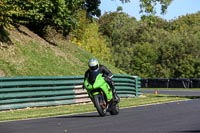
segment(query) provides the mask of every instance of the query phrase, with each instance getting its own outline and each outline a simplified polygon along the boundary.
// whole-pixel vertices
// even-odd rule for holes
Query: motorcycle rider
[[[114,83],[112,79],[113,75],[111,71],[108,68],[101,64],[99,64],[98,60],[95,58],[91,58],[88,63],[88,65],[89,69],[85,72],[84,81],[87,79],[91,82],[95,82],[91,80],[95,78],[92,77],[96,76],[95,77],[100,73],[102,73],[105,80],[109,85],[111,87],[113,95],[113,98],[114,102],[118,102],[117,103],[121,100],[120,99],[117,94],[116,90],[114,86]]]

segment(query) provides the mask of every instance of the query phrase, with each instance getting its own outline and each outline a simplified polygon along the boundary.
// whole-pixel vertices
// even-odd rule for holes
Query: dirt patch
[[[4,71],[0,70],[0,77],[2,77],[6,76],[6,73]]]
[[[0,48],[1,48],[3,43],[6,43],[7,45],[11,45],[12,43],[9,37],[8,38],[9,34],[6,29],[2,26],[0,26]],[[4,45],[3,46],[4,48]]]
[[[9,37],[11,37],[17,41],[21,43],[24,42],[35,40],[36,41],[41,43],[39,44],[42,44],[46,46],[49,46],[49,43],[47,42],[42,38],[36,34],[29,30],[29,29],[22,25],[20,25],[17,29],[9,30],[11,36]]]

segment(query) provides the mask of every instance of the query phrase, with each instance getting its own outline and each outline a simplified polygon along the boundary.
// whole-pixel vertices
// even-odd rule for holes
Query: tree
[[[166,13],[167,8],[170,4],[173,1],[171,0],[140,0],[140,9],[141,7],[140,13],[155,14],[156,12],[155,8],[156,4],[160,4],[161,6],[161,13],[164,14]],[[99,17],[101,14],[101,9],[100,11],[99,7],[101,3],[101,1],[99,0],[85,0],[85,7],[87,11],[87,13],[91,16],[95,16]],[[130,0],[119,0],[123,3],[127,3],[131,1]],[[120,8],[120,7],[118,9],[122,10]]]
[[[78,21],[77,26],[78,26],[76,30],[73,30],[70,34],[72,42],[78,45],[94,55],[96,57],[100,59],[112,62],[111,54],[111,50],[108,48],[109,44],[109,43],[106,39],[99,31],[99,26],[95,19],[87,19],[87,17],[85,14],[84,16],[85,12],[84,9],[77,14],[77,19]]]
[[[112,57],[115,63],[116,67],[118,67],[123,70],[129,71],[130,66],[131,62],[131,54],[133,50],[134,49],[132,49],[136,34],[135,30],[137,26],[137,22],[135,18],[131,18],[130,16],[125,13],[121,12],[115,12],[111,13],[107,13],[100,17],[99,21],[100,27],[100,32],[107,36],[110,39],[108,39],[111,44],[112,53]]]
[[[169,22],[160,18],[153,16],[151,17],[156,21],[150,25],[145,19],[138,21],[130,17],[126,14],[122,12],[112,12],[106,13],[100,17],[99,21],[100,27],[100,32],[107,36],[111,43],[112,51],[112,57],[115,61],[115,65],[126,72],[132,74],[140,75],[142,77],[159,77],[168,78],[172,77],[187,78],[194,78],[200,76],[200,51],[199,53],[200,45],[200,27],[198,22],[199,18],[199,13],[195,14],[187,15],[176,20]]]
[[[95,16],[99,17],[101,14],[101,10],[99,8],[101,1],[99,0],[85,0],[85,5],[84,5],[88,15],[88,16],[92,17],[90,16]]]
[[[32,30],[38,33],[39,34],[43,34],[43,29],[47,26],[51,26],[57,29],[58,30],[62,30],[65,35],[69,33],[75,26],[76,24],[76,20],[74,19],[77,11],[81,9],[85,1],[81,0],[30,0],[26,0],[22,1],[18,0],[2,0],[0,3],[0,12],[1,10],[0,16],[1,14],[0,21],[1,19],[0,25],[1,23],[4,27],[5,26],[6,22],[14,24],[16,23],[25,25],[29,27]]]
[[[9,0],[1,0],[0,3],[0,26],[3,27],[7,27],[13,22],[12,18],[12,14],[16,12],[19,12],[19,7],[18,9],[16,5],[9,4]]]
[[[151,13],[149,14],[154,14],[156,13],[155,6],[159,3],[161,6],[161,14],[165,14],[167,10],[167,7],[171,4],[172,0],[140,0],[140,5],[141,11],[139,12],[143,13],[144,12],[148,14]]]
[[[195,38],[198,36],[190,35],[191,34],[182,35],[178,32],[173,32],[175,33],[168,35],[170,36],[164,36],[167,37],[163,39],[164,44],[161,45],[159,49],[160,57],[159,61],[163,68],[166,68],[170,70],[170,74],[169,77],[173,77],[190,78],[194,77],[194,76],[198,67],[199,61],[199,55],[196,50],[200,48],[199,43],[199,39]]]
[[[77,11],[82,10],[80,9],[85,9],[89,17],[90,16],[95,16],[99,17],[101,14],[99,7],[102,1],[98,0],[36,0],[38,1],[32,0],[26,0],[22,1],[18,0],[1,0],[0,5],[0,25],[4,26],[15,23],[24,24],[34,31],[43,34],[43,29],[47,26],[51,26],[59,30],[63,31],[64,35],[68,34],[69,32],[77,26],[77,20],[75,19]],[[143,11],[152,13],[153,11],[148,9],[154,7],[156,3],[160,3],[162,6],[162,11],[164,12],[171,0],[150,0],[148,1],[144,0],[140,0],[141,4],[141,9],[146,9]],[[129,0],[119,0],[123,3],[131,2]]]
[[[129,68],[129,72],[136,75],[140,75],[142,77],[153,77],[151,78],[158,76],[155,74],[157,70],[156,65],[157,65],[158,55],[157,51],[158,47],[149,43],[145,42],[146,43],[139,43],[135,44],[133,50],[132,55],[131,68]]]

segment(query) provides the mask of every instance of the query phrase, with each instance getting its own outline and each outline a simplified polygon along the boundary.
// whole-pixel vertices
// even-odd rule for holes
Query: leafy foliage
[[[77,24],[78,26],[77,30],[75,30],[71,33],[72,39],[71,39],[72,41],[88,51],[89,52],[93,54],[95,56],[100,59],[105,60],[112,62],[111,54],[111,50],[108,47],[109,42],[107,42],[106,38],[99,33],[99,27],[98,23],[94,20],[88,20],[86,16],[84,15],[85,13],[84,11],[80,11],[79,14],[77,14],[78,17],[77,18],[79,23]]]
[[[18,7],[17,9],[16,6],[7,4],[7,0],[2,0],[4,1],[1,0],[0,3],[0,26],[5,27],[5,26],[9,26],[10,24],[11,22],[12,24],[12,17],[11,19],[12,12],[16,12],[14,10],[15,7],[17,11]]]
[[[99,8],[101,1],[99,0],[85,0],[85,6],[88,16],[95,16],[99,17],[101,14],[101,10]]]
[[[63,32],[67,34],[68,33],[73,29],[76,24],[76,12],[80,10],[81,9],[85,9],[89,17],[90,16],[95,16],[99,17],[101,14],[99,7],[101,3],[101,0],[22,0],[24,1],[18,0],[1,0],[0,3],[0,25],[6,26],[6,25],[11,23],[13,22],[22,24],[26,24],[30,26],[31,26],[32,30],[39,27],[41,29],[46,25],[54,26],[58,28],[63,30]],[[166,10],[171,1],[172,0],[140,0],[141,4],[140,6],[141,8],[141,13],[143,10],[147,13],[153,13],[154,11],[154,7],[156,3],[160,3],[162,7],[162,9],[161,7],[163,14]],[[130,1],[130,0],[119,0],[123,3],[131,2]]]
[[[44,34],[40,32],[43,32],[45,26],[50,26],[54,27],[58,30],[62,30],[63,34],[68,34],[75,26],[77,22],[75,19],[76,12],[83,8],[84,0],[26,0],[22,1],[18,0],[3,0],[0,5],[2,8],[0,9],[1,13],[0,15],[4,17],[3,19],[1,16],[1,19],[4,23],[1,24],[5,26],[5,22],[10,23],[15,23],[24,24],[34,31],[40,34]]]
[[[108,36],[110,39],[112,50],[113,59],[116,64],[117,67],[128,70],[127,67],[130,66],[131,59],[130,61],[132,50],[132,41],[136,40],[135,39],[135,34],[136,34],[135,30],[137,23],[135,18],[129,18],[128,14],[117,12],[114,13],[106,14],[100,18],[99,22],[100,24],[100,30],[103,34]],[[131,24],[131,28],[130,26]]]
[[[168,6],[169,6],[172,1],[173,0],[140,0],[141,4],[140,3],[141,11],[142,12],[155,14],[156,13],[155,8],[156,4],[158,4],[158,2],[161,6],[161,14],[165,14]]]
[[[163,78],[176,77],[189,78],[200,77],[199,72],[199,65],[200,55],[199,51],[200,47],[199,38],[200,32],[200,26],[198,22],[199,17],[199,13],[191,15],[187,15],[176,20],[168,22],[157,17],[152,16],[152,20],[153,18],[155,22],[149,25],[149,22],[144,19],[138,22],[132,20],[134,19],[120,12],[115,12],[113,13],[107,13],[102,16],[99,21],[100,25],[100,31],[107,36],[111,40],[112,44],[113,56],[116,66],[122,69],[128,73],[139,75],[143,77],[165,77]]]

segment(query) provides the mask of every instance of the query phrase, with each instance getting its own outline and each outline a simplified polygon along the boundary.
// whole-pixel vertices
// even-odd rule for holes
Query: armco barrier
[[[144,88],[200,88],[200,78],[168,78],[170,79],[166,78],[144,78],[146,79],[141,79],[141,87]]]
[[[21,108],[34,107],[45,106],[62,105],[80,103],[86,102],[90,102],[86,90],[82,90],[83,76],[44,76],[42,77],[0,77],[0,110],[17,109]],[[113,81],[114,79],[116,89],[120,97],[134,97],[140,95],[140,78],[136,76],[124,75],[114,75]]]
[[[151,88],[169,88],[169,79],[161,78],[159,79],[148,79],[148,87]]]
[[[192,78],[191,80],[190,78],[191,84],[191,88],[200,88],[200,78]]]
[[[171,79],[170,78],[169,87],[170,88],[190,88],[190,83],[191,83],[189,79],[185,78],[180,78],[182,79],[177,78],[173,79],[175,78]]]

